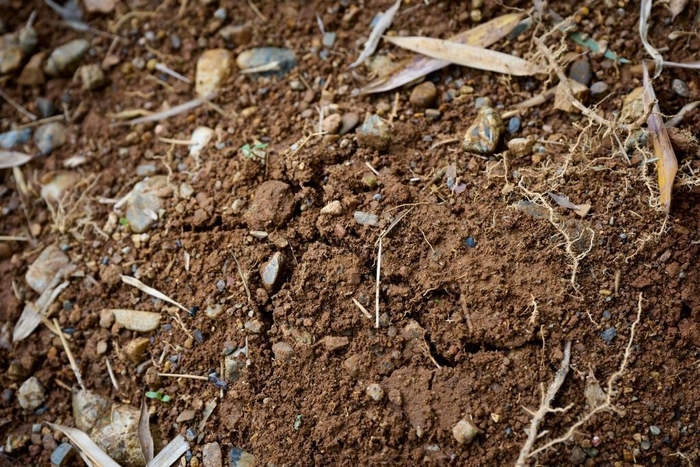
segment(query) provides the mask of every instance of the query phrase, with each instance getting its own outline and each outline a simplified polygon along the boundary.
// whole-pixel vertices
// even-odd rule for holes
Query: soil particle
[[[390,145],[392,138],[391,131],[388,124],[382,118],[374,114],[370,114],[365,120],[361,126],[357,130],[357,141],[359,146],[379,151],[385,151]]]
[[[374,383],[369,385],[366,389],[366,394],[373,400],[378,402],[382,400],[384,396],[384,391],[379,384]]]
[[[272,345],[272,350],[276,361],[283,363],[287,363],[294,357],[295,353],[294,349],[288,343],[284,342],[278,342]]]
[[[349,338],[344,336],[328,336],[324,338],[324,345],[326,349],[330,352],[346,347],[349,343]]]
[[[294,214],[296,205],[290,186],[283,182],[274,180],[265,182],[259,185],[255,192],[254,199],[244,216],[249,228],[257,230],[263,230],[267,228],[278,228],[282,227],[291,219]]]

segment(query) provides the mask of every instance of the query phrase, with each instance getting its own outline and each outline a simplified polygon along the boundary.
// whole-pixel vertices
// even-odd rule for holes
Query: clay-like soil
[[[37,87],[19,87],[16,74],[2,79],[2,90],[32,112],[37,96],[64,103],[69,115],[67,145],[20,168],[33,192],[22,195],[11,170],[0,170],[0,234],[31,238],[28,242],[5,242],[0,267],[0,322],[7,347],[0,349],[0,384],[14,391],[32,374],[46,387],[47,399],[38,411],[22,410],[14,393],[0,401],[1,437],[31,435],[33,424],[52,422],[73,426],[69,387],[78,387],[61,341],[43,324],[21,342],[7,340],[27,301],[38,297],[25,283],[26,270],[48,244],[62,246],[78,270],[48,311],[66,332],[87,389],[117,402],[137,405],[149,387],[173,398],[168,404],[153,400],[152,419],[165,441],[198,426],[204,404],[215,399],[218,405],[192,445],[190,465],[200,465],[203,444],[218,441],[226,457],[233,446],[255,455],[257,465],[513,465],[526,438],[531,415],[560,365],[566,342],[572,341],[571,369],[553,404],[570,410],[546,416],[537,446],[561,435],[591,408],[585,392],[596,378],[603,389],[621,364],[641,297],[641,314],[624,374],[614,383],[614,411],[603,411],[577,429],[572,439],[528,460],[529,465],[691,465],[699,455],[700,272],[698,268],[700,193],[697,188],[676,187],[669,217],[655,208],[656,178],[651,146],[622,155],[614,138],[581,116],[554,109],[551,101],[522,112],[522,129],[500,142],[496,156],[476,157],[461,150],[462,137],[476,115],[474,99],[486,95],[501,112],[553,85],[538,77],[509,77],[451,65],[426,77],[437,86],[437,120],[409,102],[411,87],[369,96],[352,93],[371,80],[366,66],[351,70],[375,14],[390,7],[391,1],[256,2],[265,22],[244,1],[224,0],[210,5],[191,0],[179,17],[180,2],[165,1],[154,16],[133,18],[120,32],[125,38],[113,51],[120,63],[106,70],[107,88],[85,91],[79,79],[54,78]],[[253,46],[290,47],[300,64],[283,77],[253,78],[235,69],[215,102],[224,115],[207,106],[159,123],[125,127],[111,116],[123,110],[177,105],[195,97],[193,86],[147,70],[124,69],[134,58],[157,59],[192,80],[202,51],[227,46],[235,55]],[[611,119],[642,77],[632,66],[647,57],[638,35],[639,6],[633,2],[591,2],[583,14],[570,2],[553,1],[548,6],[562,16],[578,15],[579,28],[634,63],[621,65],[589,53],[594,80],[608,83],[608,97],[593,100],[599,113]],[[115,204],[140,180],[136,168],[149,163],[176,188],[147,236],[134,235],[120,222],[105,237],[101,233]],[[445,38],[474,26],[468,2],[413,0],[404,2],[389,33]],[[1,1],[0,14],[6,31],[17,31],[36,9],[40,49],[48,51],[70,39],[86,36],[93,47],[82,63],[102,63],[112,40],[67,29],[43,2]],[[384,152],[358,145],[355,130],[341,136],[317,136],[320,107],[330,112],[379,115],[391,121],[392,142]],[[698,59],[698,35],[669,40],[672,30],[691,31],[699,5],[693,1],[672,24],[665,6],[654,7],[650,39],[668,60],[679,62]],[[76,155],[86,159],[75,169],[83,180],[68,191],[66,211],[79,203],[63,228],[38,194],[42,177]],[[665,68],[654,84],[662,113],[669,116],[700,97],[697,71]],[[162,321],[155,332],[136,333],[114,325],[100,327],[100,311],[115,308],[161,311]],[[204,376],[221,372],[224,353],[247,345],[247,365],[223,391],[210,381],[151,377],[158,372]],[[538,210],[513,207],[534,197],[527,192],[566,194],[574,203],[592,205],[584,218],[550,201],[559,230]],[[51,452],[36,435],[0,460],[11,465],[48,465]],[[229,13],[225,24],[251,24],[251,42],[240,46],[222,40],[212,14],[221,6]],[[524,56],[535,52],[531,36],[544,34],[555,21],[547,14],[547,24],[496,44],[495,49]],[[197,162],[185,146],[159,141],[159,137],[187,140],[197,125],[217,130]],[[531,135],[541,142],[542,153],[503,159],[507,139]],[[279,251],[286,264],[280,288],[264,289],[259,270]],[[134,276],[192,310],[189,314],[120,282],[119,274]],[[401,214],[406,214],[382,240],[379,329],[374,324],[378,236]],[[140,334],[151,339],[140,365],[124,360],[120,349]],[[120,1],[112,14],[86,16],[90,26],[104,31],[130,9]],[[471,444],[458,444],[451,430],[463,418],[481,431]],[[290,192],[254,200],[255,189],[270,179],[287,183]],[[529,5],[526,1],[506,6],[486,0],[481,22]],[[29,121],[4,101],[0,112],[2,131]],[[700,152],[694,141],[676,151],[680,162],[697,170]],[[267,165],[243,156],[242,145],[266,143]],[[438,172],[453,163],[464,192],[452,192]],[[316,15],[337,38],[329,53],[324,53]],[[379,215],[379,227],[359,225],[352,216],[356,210]],[[377,52],[398,62],[412,54],[384,43]],[[678,128],[697,135],[700,117],[691,111]],[[294,349],[290,359],[274,358],[273,345],[282,341]],[[272,225],[260,225],[254,211],[280,211]],[[676,77],[689,85],[690,97],[679,97],[670,86]],[[342,205],[341,215],[320,214],[322,208],[337,199]],[[380,384],[385,396],[376,402],[365,391],[372,383]],[[160,2],[140,1],[132,9],[152,12]],[[146,45],[138,40],[149,30],[162,40]],[[177,194],[182,182],[195,189],[188,199]],[[196,410],[194,420],[175,423],[186,409]],[[223,313],[213,320],[204,312],[219,303]],[[112,364],[119,390],[109,380],[105,359]],[[586,50],[565,39],[569,53],[583,54]],[[183,41],[179,51],[170,45],[173,32]],[[582,253],[572,285],[573,256]],[[310,89],[292,90],[294,80],[306,83]],[[338,337],[347,337],[347,346],[332,348]],[[370,312],[371,320],[353,303],[353,297]],[[342,19],[353,7],[359,10],[348,22]],[[293,201],[291,219],[281,212]],[[32,142],[19,149],[37,154]],[[559,34],[546,42],[556,48]]]

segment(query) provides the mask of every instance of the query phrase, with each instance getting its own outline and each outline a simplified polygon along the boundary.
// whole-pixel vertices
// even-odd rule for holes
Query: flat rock
[[[137,408],[127,405],[117,405],[112,410],[109,424],[93,432],[90,436],[100,448],[115,461],[121,465],[135,467],[143,467],[145,464],[145,459],[141,450],[138,434],[138,423],[140,412]]]
[[[243,449],[235,447],[230,450],[229,455],[229,467],[255,467],[255,457],[254,455],[242,450]]]
[[[52,122],[40,126],[36,131],[34,135],[34,140],[37,147],[42,155],[49,155],[56,149],[64,145],[67,140],[67,130],[63,123],[59,122]]]
[[[82,0],[88,13],[109,13],[113,11],[117,0]]]
[[[379,227],[379,219],[377,215],[360,211],[356,211],[353,216],[356,222],[361,225],[365,225],[373,227]]]
[[[32,376],[23,383],[17,392],[17,398],[20,405],[23,409],[34,410],[41,406],[45,399],[45,391],[43,386],[37,378]]]
[[[194,419],[196,414],[194,410],[188,409],[181,411],[176,420],[177,423],[181,423],[190,421]]]
[[[28,285],[38,293],[42,293],[47,287],[55,275],[69,264],[70,260],[68,256],[55,245],[48,245],[28,269],[25,278]]]
[[[345,336],[328,336],[324,338],[324,345],[327,350],[331,352],[345,347],[349,344],[349,338]]]
[[[147,332],[155,330],[158,327],[161,317],[160,313],[149,312],[145,311],[126,309],[115,309],[110,311],[112,311],[116,322],[128,330],[139,332]]]
[[[62,467],[68,464],[74,456],[78,453],[73,446],[69,443],[63,443],[56,447],[50,455],[50,459],[52,466]]]
[[[295,212],[296,204],[293,194],[289,185],[280,181],[272,180],[260,184],[256,190],[253,202],[244,216],[249,227],[254,230],[264,230],[267,228],[279,228],[284,226],[291,218]]]
[[[392,138],[389,125],[377,115],[371,113],[365,120],[361,126],[356,130],[357,140],[359,146],[380,151],[384,151],[389,147]]]
[[[196,68],[195,89],[197,94],[201,97],[205,97],[214,95],[218,93],[230,75],[232,64],[232,58],[230,52],[225,49],[213,49],[203,52],[197,62]]]
[[[44,66],[45,73],[50,76],[65,76],[72,75],[78,67],[81,60],[90,48],[90,44],[87,40],[81,39],[76,39],[60,46],[53,51],[47,60]]]
[[[242,70],[261,69],[254,74],[262,76],[272,75],[283,76],[296,66],[298,62],[295,53],[291,50],[286,48],[270,47],[260,47],[247,50],[239,54],[236,60],[237,66]]]
[[[221,448],[219,444],[215,442],[205,444],[202,450],[202,461],[203,467],[222,467],[222,452]]]
[[[147,232],[151,228],[158,218],[158,212],[162,209],[163,203],[162,198],[170,194],[171,189],[168,184],[166,176],[156,176],[146,178],[134,186],[127,202],[126,217],[132,232],[137,233],[142,233]]]
[[[72,410],[74,422],[76,427],[84,432],[88,433],[98,424],[102,425],[109,422],[110,409],[112,405],[111,401],[95,393],[85,390],[73,390],[72,395]]]

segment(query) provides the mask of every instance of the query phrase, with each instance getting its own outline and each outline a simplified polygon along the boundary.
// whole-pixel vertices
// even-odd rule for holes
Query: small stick
[[[114,374],[111,364],[108,358],[106,356],[105,358],[106,366],[113,386],[118,392],[119,390],[119,386]]]
[[[230,250],[236,264],[239,275],[240,276],[244,286],[246,293],[249,304],[251,301],[251,294],[245,277],[242,271],[242,269],[233,250]]]
[[[380,287],[380,277],[381,267],[382,245],[382,239],[381,236],[379,240],[378,253],[377,263],[376,280],[376,285],[375,308],[375,328],[379,328],[379,309]]]
[[[398,114],[399,97],[399,93],[397,92],[396,91],[392,111],[389,117],[389,123],[392,124],[394,119]]]
[[[268,20],[266,16],[261,12],[252,0],[248,0],[248,4],[250,7],[254,12],[263,22],[267,22]]]
[[[360,303],[353,297],[350,298],[353,302],[368,319],[372,319],[372,316],[370,312]]]
[[[182,374],[162,373],[158,373],[158,376],[162,377],[166,377],[181,378],[199,380],[208,381],[209,379],[208,377],[204,376],[193,375],[187,374]]]
[[[13,107],[18,111],[33,121],[36,121],[38,117],[32,113],[27,110],[14,100],[1,89],[0,90],[0,96],[5,100]]]
[[[38,120],[22,125],[16,127],[15,129],[18,130],[25,128],[35,127],[36,126],[40,126],[44,124],[56,121],[60,121],[65,119],[65,116],[62,114]]]
[[[176,72],[168,67],[164,64],[160,62],[156,64],[155,69],[171,76],[188,84],[192,84],[192,81],[188,78]]]
[[[7,235],[9,236],[4,235],[0,235],[0,241],[8,242],[11,241],[29,241],[30,239],[26,237],[21,236],[17,236]]]
[[[375,244],[391,232],[396,225],[408,214],[416,207],[414,206],[401,212],[392,222],[379,236],[378,240]]]
[[[69,360],[70,364],[78,383],[82,390],[86,390],[79,370],[77,364],[60,327],[57,319],[55,317],[53,320],[54,325],[59,332],[58,334],[65,351]]]
[[[366,166],[377,176],[379,176],[380,175],[378,171],[368,162],[365,162]]]
[[[159,137],[159,141],[170,144],[181,145],[191,145],[193,144],[191,140],[183,140],[167,138],[163,137]]]

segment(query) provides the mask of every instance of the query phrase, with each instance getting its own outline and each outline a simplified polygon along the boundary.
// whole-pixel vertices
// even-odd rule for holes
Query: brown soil
[[[565,342],[573,341],[572,368],[556,400],[556,406],[574,405],[568,412],[549,415],[542,424],[543,441],[560,435],[588,409],[584,392],[592,374],[603,384],[619,367],[642,293],[642,312],[626,373],[615,387],[618,412],[601,413],[579,429],[573,439],[537,457],[541,465],[681,465],[700,456],[698,369],[700,338],[700,271],[698,267],[699,189],[676,189],[669,219],[651,207],[639,151],[628,164],[609,136],[547,103],[524,113],[519,134],[547,141],[544,153],[528,157],[487,160],[464,154],[459,142],[434,146],[437,141],[461,137],[475,116],[474,98],[487,95],[501,110],[524,100],[550,85],[533,78],[510,78],[452,66],[428,76],[437,85],[440,119],[431,121],[409,103],[410,89],[399,89],[392,144],[384,153],[357,146],[354,131],[340,138],[313,136],[295,153],[290,148],[318,129],[319,101],[330,98],[341,113],[366,114],[394,106],[395,93],[354,97],[351,91],[367,82],[365,67],[349,72],[373,16],[394,2],[366,2],[351,22],[344,22],[345,2],[255,2],[268,21],[260,20],[245,1],[220,0],[232,23],[252,23],[252,42],[233,51],[269,44],[293,49],[301,63],[284,78],[251,78],[234,71],[217,103],[226,117],[204,106],[160,125],[115,126],[107,115],[127,109],[179,104],[195,96],[188,85],[168,78],[169,89],[147,78],[148,70],[125,74],[122,64],[153,56],[138,40],[147,28],[166,37],[156,48],[158,59],[191,79],[201,51],[227,45],[212,27],[214,6],[191,0],[183,17],[178,18],[179,2],[165,2],[154,18],[135,19],[122,32],[134,32],[116,51],[121,63],[108,71],[109,87],[95,92],[83,90],[78,79],[50,79],[44,87],[20,88],[11,76],[2,86],[10,96],[33,112],[35,97],[70,98],[69,144],[21,168],[30,186],[74,155],[86,156],[76,196],[99,176],[79,207],[81,212],[62,233],[40,197],[21,197],[10,170],[1,171],[2,235],[28,236],[29,225],[41,230],[34,241],[9,243],[13,253],[0,261],[0,325],[11,331],[24,306],[11,283],[27,301],[37,297],[24,281],[26,270],[46,244],[69,245],[68,255],[81,272],[49,310],[62,326],[74,330],[70,343],[88,389],[112,399],[138,405],[147,384],[143,368],[120,358],[119,350],[137,334],[117,326],[99,327],[101,309],[131,308],[164,313],[161,328],[149,334],[147,357],[159,371],[203,375],[220,371],[223,350],[248,346],[249,366],[223,392],[211,382],[168,378],[148,382],[173,398],[169,404],[155,402],[153,419],[165,440],[198,425],[203,404],[215,398],[218,404],[192,454],[199,457],[204,443],[218,441],[226,451],[237,446],[255,455],[259,465],[513,465],[525,440],[530,417],[560,363]],[[69,391],[57,384],[76,385],[60,340],[42,325],[29,338],[0,351],[0,384],[15,391],[26,377],[15,380],[8,371],[16,360],[47,387],[45,410],[23,412],[15,397],[0,403],[0,432],[31,435],[31,424],[53,422],[73,425]],[[106,239],[99,234],[113,208],[100,198],[120,199],[138,180],[136,166],[150,162],[177,187],[186,181],[195,189],[192,198],[167,197],[164,215],[139,245],[122,225]],[[637,34],[638,6],[630,2],[595,2],[579,27],[636,64],[646,55]],[[465,2],[405,1],[391,31],[444,38],[473,26]],[[575,255],[592,242],[571,286],[572,263],[560,232],[547,220],[511,207],[526,197],[517,180],[533,191],[555,191],[593,207],[584,219],[560,207],[554,213],[573,239]],[[45,51],[82,34],[54,24],[56,17],[43,2],[10,1],[0,4],[6,30],[17,31],[36,8],[40,45]],[[699,5],[694,2],[670,25],[667,10],[657,6],[650,39],[669,61],[697,60],[698,37],[668,41],[670,31],[690,29]],[[654,85],[662,112],[669,116],[700,96],[696,71],[666,68]],[[597,110],[610,117],[641,79],[630,68],[592,55],[594,81],[606,81],[611,92]],[[202,153],[199,168],[184,147],[159,142],[158,136],[186,140],[199,124],[217,129],[218,150],[212,142]],[[378,235],[406,208],[413,208],[382,241],[379,329],[350,301],[353,297],[374,314]],[[176,311],[120,282],[118,274],[133,275],[197,312]],[[263,288],[259,270],[276,251],[284,254],[287,275],[279,290]],[[48,465],[50,453],[36,437],[6,458],[20,465]],[[451,429],[463,417],[482,431],[471,445],[458,445]],[[330,56],[322,60],[316,13],[338,37]],[[240,147],[257,139],[269,145],[267,167],[242,155]],[[444,176],[429,186],[434,173],[453,163],[465,192],[450,193]],[[507,52],[531,50],[531,31],[496,47]],[[111,42],[97,36],[86,62],[101,63]],[[88,16],[89,25],[100,30],[127,10],[122,2],[110,16]],[[2,104],[2,130],[26,122],[11,106]],[[698,144],[687,138],[679,160],[698,166]],[[380,228],[357,225],[354,210],[378,214]],[[295,354],[287,361],[276,360],[271,347],[280,341],[291,345]],[[290,185],[265,191],[272,199],[252,198],[259,185],[271,179]],[[510,11],[490,0],[482,8],[484,21]],[[689,83],[690,99],[681,98],[670,89],[674,77]],[[302,77],[313,89],[310,99],[290,88],[290,81]],[[446,99],[456,79],[473,88],[473,93]],[[550,7],[563,17],[577,13],[570,2],[552,2]],[[377,403],[364,392],[369,384],[380,383],[386,396]],[[340,216],[321,215],[319,210],[336,199],[344,206]],[[679,128],[698,134],[698,112],[690,114]],[[384,44],[378,51],[397,60],[411,54]],[[175,423],[180,412],[194,407],[198,415],[191,422]],[[113,365],[120,391],[111,387],[104,357]],[[203,311],[218,302],[225,311],[213,321]],[[376,189],[366,184],[370,163],[379,173]],[[182,40],[181,51],[171,49],[169,35],[176,32]],[[246,329],[244,323],[255,320],[263,324],[259,335]],[[334,350],[325,344],[345,336],[349,345]],[[248,281],[250,299],[237,271],[234,253]],[[134,9],[153,11],[159,2],[143,0]],[[600,332],[613,327],[618,334],[607,344]],[[106,355],[96,353],[100,340],[109,343]],[[250,230],[267,230],[269,237],[257,239]],[[190,339],[196,329],[204,335],[203,344]],[[314,110],[307,120],[299,115],[307,108]],[[574,459],[582,447],[587,459]],[[246,203],[234,213],[236,199]],[[569,51],[582,52],[568,40]]]

